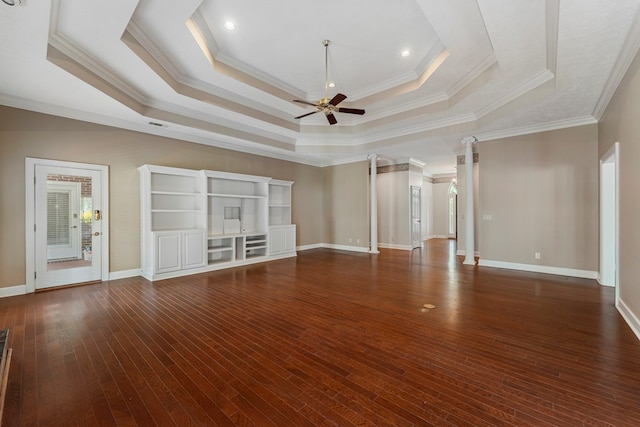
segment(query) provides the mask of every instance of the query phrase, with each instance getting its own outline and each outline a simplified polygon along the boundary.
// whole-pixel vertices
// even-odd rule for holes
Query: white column
[[[369,154],[370,164],[370,215],[370,253],[375,254],[379,254],[378,245],[377,229],[378,225],[377,214],[377,154]]]
[[[461,142],[465,145],[465,233],[465,259],[463,264],[468,265],[475,265],[475,256],[474,225],[475,221],[474,212],[474,197],[473,174],[473,144],[478,140],[474,137],[464,137]]]

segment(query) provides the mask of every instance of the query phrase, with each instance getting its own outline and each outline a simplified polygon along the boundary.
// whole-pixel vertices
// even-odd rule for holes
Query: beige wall
[[[431,236],[441,238],[448,237],[448,208],[449,190],[451,185],[450,181],[448,182],[432,183],[433,201],[433,227]]]
[[[323,213],[323,169],[304,165],[150,135],[0,106],[0,287],[25,285],[25,157],[42,158],[108,165],[110,177],[110,273],[140,268],[140,247],[139,180],[137,167],[146,163],[186,168],[218,170],[259,175],[294,181],[292,218],[298,229],[297,245],[306,245],[326,242]]]
[[[378,200],[378,239],[381,246],[411,248],[410,217],[410,174],[406,171],[396,172],[378,173],[377,178]]]
[[[638,53],[608,106],[599,124],[599,136],[598,151],[601,156],[616,142],[620,142],[620,157],[619,172],[620,176],[619,221],[619,297],[626,307],[635,317],[637,323],[640,318],[640,266],[638,255],[640,251],[640,198],[639,194],[640,174],[640,53]]]
[[[592,271],[598,271],[598,166],[597,149],[598,131],[597,124],[479,143],[479,244],[480,258],[486,260]],[[541,260],[534,259],[534,252],[541,252]],[[491,215],[491,220],[483,219],[483,215]]]
[[[326,236],[324,242],[338,245],[369,248],[369,162],[363,161],[354,163],[329,167],[324,168],[324,204],[325,208],[324,222]]]

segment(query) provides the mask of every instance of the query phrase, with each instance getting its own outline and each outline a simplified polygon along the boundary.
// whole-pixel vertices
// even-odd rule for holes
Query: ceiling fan
[[[333,112],[361,115],[365,114],[365,110],[361,109],[348,108],[338,107],[338,105],[348,97],[346,95],[339,93],[329,100],[328,95],[328,90],[329,86],[328,79],[328,48],[330,41],[324,39],[322,43],[325,47],[325,96],[316,103],[312,103],[301,100],[294,100],[292,101],[315,107],[317,110],[294,118],[299,119],[321,112],[324,113],[330,125],[336,124],[337,120],[334,115]]]

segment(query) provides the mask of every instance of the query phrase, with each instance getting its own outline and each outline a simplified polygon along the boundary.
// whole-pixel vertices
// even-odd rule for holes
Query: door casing
[[[109,185],[108,166],[55,160],[31,158],[26,157],[25,162],[25,247],[26,293],[36,292],[36,233],[35,226],[36,220],[35,216],[36,196],[35,186],[36,166],[46,166],[81,169],[95,171],[100,173],[102,191],[100,201],[102,207],[101,214],[102,227],[100,243],[101,247],[101,280],[108,280],[109,276],[109,195]]]

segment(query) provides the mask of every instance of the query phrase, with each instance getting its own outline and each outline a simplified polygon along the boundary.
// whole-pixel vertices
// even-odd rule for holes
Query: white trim
[[[541,273],[557,275],[573,277],[589,279],[598,279],[598,271],[575,269],[558,267],[517,263],[480,259],[478,263],[479,266],[524,271]]]
[[[369,247],[358,247],[352,246],[331,244],[325,243],[319,243],[317,244],[304,245],[296,247],[297,251],[304,251],[308,250],[325,248],[326,249],[342,250],[354,252],[365,253],[369,253]]]
[[[136,268],[138,269],[123,270],[115,272],[110,272],[108,276],[108,280],[115,280],[136,277],[141,276],[141,268]]]
[[[325,243],[322,247],[329,249],[340,250],[356,252],[369,253],[369,248],[367,247],[361,247],[342,245],[333,244],[329,244]]]
[[[626,304],[620,298],[616,302],[616,307],[621,315],[634,333],[640,341],[640,320]]]
[[[299,251],[303,251],[317,249],[324,248],[323,244],[319,243],[320,244],[313,244],[297,246],[296,249],[299,253]]]
[[[16,286],[15,286],[0,288],[0,298],[22,295],[26,294],[26,285],[18,285]]]
[[[610,244],[613,243],[613,282],[604,284],[606,286],[611,286],[615,288],[615,301],[619,300],[619,243],[620,239],[619,234],[619,202],[620,198],[619,177],[620,162],[619,157],[619,142],[615,142],[601,157],[599,161],[599,179],[600,183],[599,190],[599,207],[600,213],[599,236],[599,262],[598,281],[602,286],[603,260],[603,254],[609,249]],[[604,164],[613,165],[613,185],[614,189],[613,194],[608,194],[608,197],[613,197],[613,212],[608,212],[613,215],[614,230],[610,230],[603,221],[605,217],[605,197],[602,195],[610,190],[610,187],[604,188],[605,184],[611,184],[609,175],[603,176],[605,171]],[[609,246],[605,246],[605,241],[609,242]],[[613,236],[610,236],[611,231],[613,231]],[[609,240],[613,238],[613,242]]]
[[[640,13],[637,13],[635,17],[622,47],[607,81],[604,87],[593,111],[592,115],[597,120],[601,119],[609,103],[637,53],[640,46]]]
[[[35,220],[35,188],[34,184],[35,176],[35,165],[93,170],[100,173],[102,189],[101,193],[102,221],[106,226],[102,227],[101,233],[103,245],[102,248],[102,263],[101,280],[105,281],[109,279],[109,274],[108,270],[109,262],[109,170],[108,166],[102,165],[44,159],[25,157],[25,249],[26,293],[30,293],[35,292],[35,273],[36,269],[35,260],[35,232],[34,228]]]
[[[448,239],[450,238],[446,235],[430,235],[428,236],[423,236],[423,240],[440,239]]]
[[[377,245],[381,248],[389,249],[404,250],[410,251],[415,248],[410,245],[386,244],[388,243],[380,243]]]

